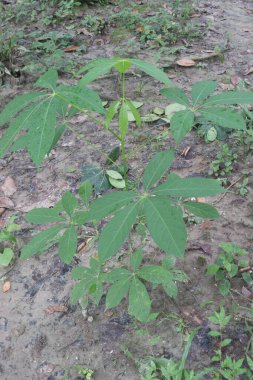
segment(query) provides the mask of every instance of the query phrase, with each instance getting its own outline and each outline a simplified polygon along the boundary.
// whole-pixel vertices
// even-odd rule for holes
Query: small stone
[[[26,325],[25,324],[21,324],[17,326],[12,329],[11,332],[14,337],[18,337],[24,334],[26,329]]]
[[[94,317],[90,316],[87,318],[88,322],[91,322],[89,323],[93,322],[93,318]]]
[[[7,331],[8,320],[4,317],[0,317],[0,331]]]

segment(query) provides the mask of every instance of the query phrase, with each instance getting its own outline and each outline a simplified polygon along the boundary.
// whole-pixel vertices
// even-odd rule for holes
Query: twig
[[[215,204],[219,203],[227,194],[232,187],[241,180],[243,179],[243,176],[240,177],[229,185],[225,191],[214,203]]]

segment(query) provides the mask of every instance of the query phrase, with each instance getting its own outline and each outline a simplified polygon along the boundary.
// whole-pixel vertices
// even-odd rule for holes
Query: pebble
[[[91,322],[89,323],[93,322],[93,318],[94,317],[90,316],[87,318],[88,322]]]
[[[0,331],[7,331],[8,320],[4,317],[0,317]]]
[[[11,330],[11,334],[15,337],[18,337],[24,334],[26,329],[26,325],[25,324],[22,324],[18,325]]]

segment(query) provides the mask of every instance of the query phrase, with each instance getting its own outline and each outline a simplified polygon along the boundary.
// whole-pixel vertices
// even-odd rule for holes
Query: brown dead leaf
[[[207,202],[206,198],[202,197],[198,197],[197,200],[197,202],[202,203],[207,203]]]
[[[244,72],[244,76],[248,75],[253,73],[253,67],[250,68]]]
[[[184,67],[190,67],[195,66],[196,62],[191,59],[187,58],[183,58],[181,59],[177,61],[176,60],[177,65]]]
[[[4,195],[9,196],[13,195],[17,190],[15,183],[12,177],[8,176],[5,180],[3,185],[1,187],[2,192],[3,190]]]
[[[93,36],[93,33],[89,32],[86,28],[81,28],[77,30],[78,35],[79,34],[82,34],[88,36]]]
[[[74,52],[80,48],[80,46],[78,46],[72,45],[74,46],[70,46],[64,49],[65,54],[66,53],[70,53]]]
[[[186,158],[191,148],[189,145],[188,147],[184,148],[181,154],[181,156]]]
[[[46,313],[51,314],[52,314],[56,312],[66,312],[68,311],[68,307],[64,305],[52,305],[48,307],[47,308],[45,311]]]
[[[83,242],[78,246],[78,250],[77,251],[78,255],[82,255],[85,251],[89,243],[92,239],[93,238],[88,238],[87,240]]]
[[[3,284],[2,289],[4,293],[8,292],[10,290],[11,286],[10,281],[5,281]]]
[[[231,79],[231,83],[233,86],[237,86],[239,83],[241,79],[240,76],[236,75],[232,75],[230,81]]]
[[[6,197],[0,197],[0,208],[10,209],[14,207],[14,204],[10,198]]]
[[[243,296],[251,300],[253,300],[253,293],[247,289],[247,288],[243,286],[242,288],[242,292]]]
[[[2,216],[5,211],[5,210],[6,209],[1,207],[0,210],[0,218]]]

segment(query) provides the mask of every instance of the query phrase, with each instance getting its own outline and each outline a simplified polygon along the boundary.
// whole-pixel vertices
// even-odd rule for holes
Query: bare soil
[[[147,337],[139,336],[136,331],[141,325],[133,321],[127,313],[127,305],[123,304],[111,312],[104,312],[104,299],[98,307],[88,306],[88,320],[79,307],[70,305],[69,296],[73,282],[70,278],[71,269],[75,264],[67,266],[59,260],[56,249],[23,262],[18,259],[7,275],[12,287],[7,293],[0,292],[0,378],[4,380],[50,380],[63,379],[65,368],[78,364],[93,369],[95,380],[140,379],[135,363],[122,351],[125,346],[136,359],[157,355],[180,358],[182,337],[178,331],[179,318],[170,319],[171,314],[179,316],[184,323],[183,335],[194,327],[199,327],[199,331],[193,342],[188,361],[189,366],[199,368],[209,363],[216,343],[208,336],[210,326],[207,318],[223,301],[212,279],[205,274],[206,266],[215,260],[221,242],[233,242],[248,250],[252,259],[253,181],[250,175],[249,192],[246,197],[240,197],[233,186],[223,198],[210,199],[219,209],[221,217],[218,221],[206,221],[199,224],[189,224],[188,243],[185,260],[178,263],[178,267],[184,270],[190,278],[190,282],[179,286],[179,298],[173,302],[161,292],[159,288],[152,290],[153,309],[161,312],[158,320],[148,326],[150,336],[160,335],[161,341],[152,348]],[[67,132],[49,157],[43,163],[39,173],[26,153],[7,154],[0,162],[0,183],[9,175],[15,180],[17,191],[12,197],[15,206],[13,210],[7,210],[1,218],[4,222],[12,215],[16,214],[23,229],[18,234],[19,246],[28,241],[33,231],[24,218],[25,212],[36,207],[50,207],[58,201],[66,189],[76,192],[81,181],[82,168],[86,163],[96,162],[103,166],[105,161],[101,151],[108,153],[116,144],[102,128],[98,129],[92,122],[75,117],[71,125],[91,143],[86,144],[71,132]],[[216,58],[200,60],[199,65],[191,68],[181,68],[176,65],[167,68],[168,76],[187,90],[196,80],[208,78],[215,80],[224,88],[231,86],[231,78],[240,77],[253,86],[253,74],[243,75],[253,64],[253,5],[251,0],[199,0],[196,17],[205,33],[201,39],[191,40],[180,56],[194,56],[207,55],[218,47],[224,49],[224,60]],[[207,175],[210,162],[219,150],[222,143],[205,144],[193,131],[178,147],[174,170],[182,176],[195,175]],[[139,78],[129,77],[128,87],[131,97],[144,102],[146,111],[155,106],[166,105],[166,100],[159,97],[160,85],[143,75],[142,79],[143,91],[138,95]],[[113,28],[104,34],[95,36],[83,56],[85,61],[100,57],[114,57],[116,47],[125,47],[128,37],[116,43],[111,39]],[[242,314],[226,333],[233,340],[228,350],[239,359],[249,342],[250,337]],[[142,171],[145,164],[155,151],[172,144],[169,139],[161,144],[147,144],[129,161],[130,175],[137,178]],[[8,77],[0,93],[4,103],[13,96],[29,89],[35,78],[27,76],[22,82],[8,83]],[[109,76],[95,84],[93,88],[102,89],[102,100],[113,100],[118,94],[117,77]],[[243,169],[253,170],[253,160],[242,154],[229,180],[231,184],[239,178]],[[89,257],[96,253],[95,245],[78,257],[81,263],[87,264]],[[155,50],[142,49],[137,53],[138,57],[152,61]],[[141,137],[135,129],[127,142],[128,146],[137,146]],[[224,303],[228,308],[237,303],[244,304],[244,299],[235,294],[234,299],[227,298]],[[158,261],[160,254],[151,241],[146,258],[156,255]],[[157,133],[156,126],[147,125],[141,133],[147,136]],[[52,305],[66,305],[65,311],[49,313]],[[108,8],[92,8],[91,13],[104,14]],[[190,146],[188,157],[181,156],[183,149]],[[237,284],[237,290],[241,294],[241,284]],[[7,270],[0,269],[0,276]],[[166,61],[161,57],[160,65]],[[68,81],[69,77],[65,75],[64,80]],[[69,378],[74,379],[74,372]],[[84,36],[88,42],[90,37]]]

